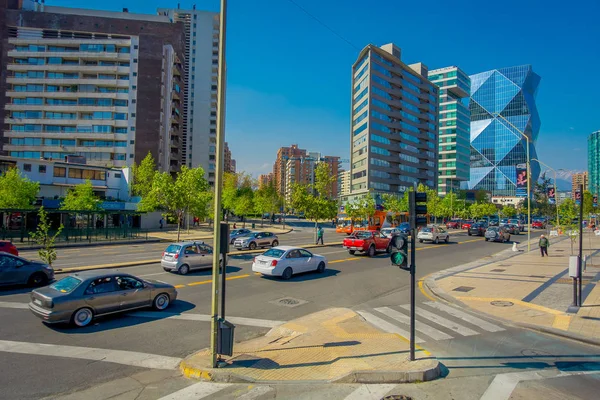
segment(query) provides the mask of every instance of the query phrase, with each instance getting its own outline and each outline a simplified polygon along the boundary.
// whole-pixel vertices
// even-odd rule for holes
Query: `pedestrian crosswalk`
[[[415,343],[423,343],[429,340],[439,341],[453,339],[459,337],[466,337],[478,335],[485,332],[499,332],[505,329],[469,313],[445,304],[431,301],[423,303],[415,308]],[[409,337],[410,323],[410,304],[397,305],[399,306],[378,307],[371,310],[361,310],[357,311],[365,320],[378,328],[390,333],[395,333],[407,338]]]

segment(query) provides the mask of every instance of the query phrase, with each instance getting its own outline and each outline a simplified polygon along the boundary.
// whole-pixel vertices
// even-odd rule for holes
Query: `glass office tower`
[[[594,194],[600,193],[600,131],[596,131],[591,134],[588,138],[588,172],[589,174],[588,179],[588,186],[590,191]]]
[[[469,105],[471,117],[470,178],[467,188],[477,190],[481,189],[489,192],[494,196],[503,196],[514,197],[516,193],[516,165],[527,163],[527,141],[523,134],[529,139],[530,158],[537,158],[535,147],[540,127],[540,120],[537,110],[535,99],[541,78],[533,72],[531,64],[492,70],[471,76],[471,95]],[[537,182],[540,172],[540,168],[538,162],[531,162],[531,182]]]

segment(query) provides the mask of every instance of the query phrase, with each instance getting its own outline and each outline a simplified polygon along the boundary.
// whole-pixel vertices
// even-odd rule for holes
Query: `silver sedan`
[[[127,311],[151,306],[160,311],[165,310],[177,297],[177,292],[173,285],[159,281],[145,280],[117,271],[100,271],[96,270],[82,272],[69,275],[47,287],[32,290],[29,306],[32,313],[47,323],[71,323],[79,327],[87,326],[97,316]]]

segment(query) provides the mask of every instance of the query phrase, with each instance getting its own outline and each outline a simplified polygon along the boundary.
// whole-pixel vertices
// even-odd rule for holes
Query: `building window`
[[[23,171],[30,172],[31,172],[31,164],[24,164],[23,169],[25,170]]]
[[[134,154],[130,154],[129,156],[130,160],[132,158],[134,158]]]
[[[39,173],[46,173],[46,165],[39,165],[38,170]]]
[[[134,45],[134,49],[136,49],[137,50],[139,46],[138,45]]]
[[[137,72],[133,72],[133,76],[136,77],[137,76]]]
[[[137,57],[136,59],[135,57],[133,60],[134,63],[137,63],[138,61]]]
[[[66,168],[64,167],[57,167],[55,166],[53,170],[53,176],[56,177],[66,177]]]

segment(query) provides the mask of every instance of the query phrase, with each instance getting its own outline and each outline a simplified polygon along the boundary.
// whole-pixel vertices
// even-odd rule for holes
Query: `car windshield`
[[[510,219],[509,222],[512,223],[517,223],[520,221],[517,219]]]
[[[371,232],[365,231],[361,231],[354,233],[353,237],[356,238],[361,239],[371,237]]]
[[[181,247],[180,245],[170,244],[165,251],[167,253],[177,253],[180,251]]]
[[[281,258],[281,256],[286,252],[283,250],[275,248],[271,248],[262,254],[263,256],[277,258]]]
[[[491,227],[487,230],[493,232],[494,232],[498,230],[498,228],[496,227]]]
[[[81,284],[82,280],[79,279],[72,276],[68,276],[50,285],[50,288],[63,293],[70,293],[74,290]]]

